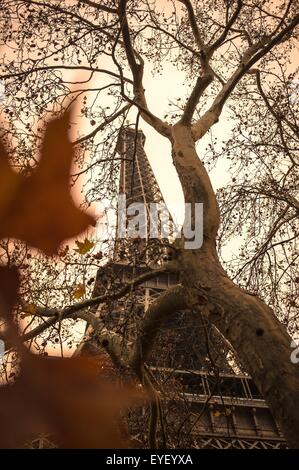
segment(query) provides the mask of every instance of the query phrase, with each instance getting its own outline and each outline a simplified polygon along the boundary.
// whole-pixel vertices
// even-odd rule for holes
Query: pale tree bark
[[[215,236],[217,232],[219,221],[219,214],[216,199],[207,174],[196,152],[190,128],[179,125],[173,127],[173,159],[183,188],[186,201],[196,202],[200,201],[204,203],[204,241],[201,250],[181,250],[178,262],[183,273],[182,280],[186,290],[189,305],[193,298],[195,307],[199,288],[204,288],[207,298],[207,303],[203,310],[210,320],[228,340],[237,352],[239,358],[251,375],[268,404],[276,420],[279,424],[290,446],[295,448],[299,447],[299,366],[292,363],[290,359],[291,351],[291,338],[285,329],[268,306],[258,298],[247,293],[241,289],[230,280],[220,264],[215,247]]]

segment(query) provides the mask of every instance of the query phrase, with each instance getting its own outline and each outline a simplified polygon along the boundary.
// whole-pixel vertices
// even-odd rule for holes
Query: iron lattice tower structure
[[[166,207],[164,201],[161,191],[145,152],[144,146],[145,142],[145,136],[141,130],[136,132],[134,128],[125,127],[120,134],[118,142],[118,151],[121,156],[121,162],[119,188],[119,195],[125,197],[126,205],[126,209],[135,204],[142,204],[144,209],[144,214],[141,214],[141,224],[144,230],[144,236],[140,239],[120,238],[116,237],[113,257],[115,261],[120,261],[134,258],[139,265],[146,264],[161,254],[162,245],[166,243],[162,238],[162,228],[164,223],[172,223],[171,216],[169,221],[163,221],[163,214],[158,213],[159,218],[157,228],[158,235],[156,239],[151,238],[150,224],[151,216],[151,204],[154,203],[158,205]],[[127,221],[135,215],[127,215]]]
[[[204,339],[202,333],[193,322],[190,312],[174,312],[174,320],[166,325],[155,348],[156,352],[150,359],[149,368],[157,383],[163,383],[165,392],[163,401],[166,411],[167,428],[172,435],[172,442],[177,441],[178,447],[181,435],[183,445],[198,448],[229,449],[227,448],[254,449],[286,448],[286,444],[283,436],[273,418],[265,401],[257,389],[252,379],[245,373],[234,373],[226,359],[216,371],[207,357],[207,348],[203,347]],[[119,192],[126,195],[127,206],[133,202],[143,203],[148,207],[151,202],[164,203],[162,194],[151,167],[144,149],[145,136],[143,132],[127,127],[122,131],[119,141],[118,150],[122,158],[121,166]],[[136,245],[135,241],[116,239],[113,261],[110,269],[121,285],[149,269],[143,252],[148,250],[151,240],[147,239]],[[179,282],[179,276],[172,273],[164,273],[144,283],[137,291],[133,302],[138,311],[143,313],[151,302],[165,290]],[[122,323],[124,314],[128,307],[124,307],[121,300],[112,309],[112,321]],[[138,326],[138,320],[127,327],[127,333],[134,335]],[[228,351],[219,341],[216,334],[216,345],[226,356]],[[156,253],[161,256],[160,244]],[[213,329],[209,338],[213,341]]]
[[[164,202],[162,194],[144,149],[145,141],[145,134],[140,130],[136,132],[134,128],[126,127],[121,132],[118,144],[118,150],[122,157],[120,175],[120,180],[119,189],[120,193],[126,194],[128,203],[137,202],[143,202],[147,204],[154,202]]]

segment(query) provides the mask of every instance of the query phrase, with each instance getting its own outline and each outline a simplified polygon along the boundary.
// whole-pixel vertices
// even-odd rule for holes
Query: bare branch
[[[207,48],[202,41],[197,25],[194,11],[191,2],[188,0],[178,0],[186,6],[191,26],[196,42],[200,49],[199,56],[203,73],[198,79],[186,104],[184,112],[180,122],[183,124],[190,124],[197,105],[203,93],[213,80],[214,76],[214,72],[209,64],[210,59],[213,53],[226,38],[229,31],[239,15],[242,5],[242,0],[238,0],[238,5],[236,11],[232,16],[220,37],[215,41],[213,45]]]
[[[209,47],[210,51],[213,52],[219,47],[222,45],[226,38],[233,25],[237,19],[239,15],[243,5],[243,1],[242,0],[238,0],[237,7],[235,11],[227,23],[224,30],[217,40]]]
[[[111,358],[115,366],[122,368],[128,368],[130,353],[130,345],[125,343],[123,336],[119,335],[119,334],[107,329],[101,319],[91,312],[89,311],[79,311],[71,317],[74,319],[80,319],[86,321],[87,324],[92,326],[93,331],[89,338],[82,341],[74,355],[79,355],[89,343],[95,344],[97,348],[104,348]]]
[[[198,78],[195,86],[192,91],[190,96],[186,104],[183,115],[180,121],[183,124],[190,124],[195,110],[200,98],[206,89],[210,84],[213,80],[213,72],[211,68],[209,73],[208,73],[203,76]]]
[[[119,290],[113,293],[110,293],[99,296],[93,297],[87,300],[80,302],[76,303],[71,306],[66,307],[62,309],[53,309],[38,307],[36,314],[41,317],[60,317],[61,319],[68,318],[72,317],[73,314],[77,312],[93,306],[97,306],[108,301],[119,299],[129,293],[133,287],[136,287],[166,271],[163,268],[155,270],[149,271],[142,274],[137,278],[134,279],[126,284]],[[26,311],[25,307],[23,311]]]
[[[267,107],[270,112],[276,120],[280,128],[281,126],[281,121],[284,121],[289,128],[295,133],[297,134],[298,132],[298,126],[297,126],[291,122],[284,116],[278,115],[280,116],[278,116],[265,93],[262,86],[261,79],[261,72],[257,69],[255,69],[248,72],[253,72],[255,75],[258,89]],[[294,160],[293,163],[295,163]]]
[[[42,8],[46,8],[63,14],[72,18],[74,18],[87,25],[93,28],[94,29],[102,31],[105,35],[105,30],[106,26],[103,28],[93,23],[86,18],[79,15],[74,12],[57,5],[58,4],[52,4],[45,2],[40,2],[33,0],[23,0],[24,3],[30,4],[42,7]],[[111,35],[108,32],[107,34],[110,38]]]
[[[215,99],[211,107],[192,127],[193,137],[196,140],[200,139],[210,128],[214,124],[218,121],[221,112],[226,101],[243,76],[247,73],[250,68],[263,57],[275,46],[285,39],[285,37],[292,32],[299,22],[299,15],[296,15],[292,20],[287,27],[286,27],[278,34],[275,37],[267,36],[261,39],[258,43],[254,44],[247,49],[243,55],[239,66],[226,83]]]
[[[93,7],[96,9],[107,12],[108,13],[117,13],[117,9],[115,9],[111,7],[106,6],[102,4],[97,3],[90,0],[80,0],[81,2],[82,3]]]
[[[170,126],[154,115],[148,108],[146,100],[142,81],[143,77],[144,63],[141,56],[134,49],[131,40],[131,38],[126,13],[126,8],[127,0],[120,0],[119,5],[119,19],[123,40],[123,44],[131,71],[133,76],[134,86],[134,101],[125,96],[128,101],[138,107],[141,113],[142,118],[163,136],[170,138],[171,135],[170,130]],[[139,62],[135,61],[137,57]],[[114,61],[116,62],[115,56]]]
[[[107,74],[111,76],[119,79],[120,77],[118,74],[106,69],[97,68],[86,66],[80,66],[56,65],[50,66],[43,66],[30,69],[19,72],[11,73],[0,76],[0,79],[4,79],[22,76],[25,76],[41,71],[61,69],[66,70],[84,70],[92,72],[101,73]],[[133,84],[133,82],[130,78],[122,77],[123,80],[128,83]]]
[[[131,108],[131,104],[127,104],[118,111],[112,115],[108,117],[100,124],[90,133],[80,138],[73,142],[74,146],[80,144],[89,139],[93,137],[99,132],[104,129],[106,125],[112,122]]]
[[[195,13],[190,0],[177,0],[181,3],[185,5],[188,13],[188,17],[190,22],[193,34],[196,42],[200,50],[203,50],[205,47],[203,40],[202,40],[200,32],[197,23]]]

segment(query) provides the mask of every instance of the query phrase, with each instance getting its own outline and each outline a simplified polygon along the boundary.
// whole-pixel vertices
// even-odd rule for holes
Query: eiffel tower
[[[157,227],[158,237],[154,239],[150,237],[151,203],[162,204],[166,207],[163,198],[162,194],[144,150],[145,137],[142,131],[135,132],[133,128],[127,127],[122,130],[119,137],[118,146],[118,151],[122,158],[121,162],[119,188],[119,195],[125,196],[126,208],[135,204],[142,204],[145,210],[143,215],[144,219],[142,223],[144,230],[144,238],[131,240],[130,238],[122,239],[116,237],[114,251],[114,261],[120,261],[124,258],[128,264],[128,259],[138,256],[138,264],[143,265],[153,261],[153,257],[160,255],[163,244],[166,240],[161,239],[161,235],[163,220],[159,217],[159,226]]]
[[[286,448],[286,442],[266,403],[251,378],[235,364],[236,360],[231,358],[229,347],[211,326],[200,327],[194,320],[192,312],[176,312],[172,321],[165,324],[160,334],[154,351],[148,363],[149,370],[159,390],[163,387],[162,400],[163,416],[165,432],[174,447],[220,449],[261,449]],[[122,158],[119,189],[120,194],[125,194],[127,205],[137,202],[144,203],[148,209],[151,202],[164,203],[162,194],[144,149],[145,137],[142,132],[126,126],[119,137],[118,150]],[[145,282],[134,292],[129,300],[119,300],[110,307],[110,324],[129,339],[136,334],[141,316],[152,301],[168,288],[179,283],[179,274],[164,273],[151,280]],[[154,253],[159,258],[166,256],[161,244],[147,238],[141,241],[116,239],[113,260],[109,267],[111,277],[121,285],[149,269],[148,261]],[[141,422],[147,419],[144,413],[140,418]]]

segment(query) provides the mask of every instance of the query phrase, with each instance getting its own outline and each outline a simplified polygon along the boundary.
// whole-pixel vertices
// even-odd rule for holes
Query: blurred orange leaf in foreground
[[[46,124],[44,137],[42,142],[40,162],[31,175],[27,177],[13,170],[9,161],[9,153],[4,143],[0,141],[0,238],[16,238],[24,241],[33,247],[40,249],[49,255],[56,254],[62,241],[76,236],[95,223],[93,218],[76,207],[70,193],[69,177],[74,154],[74,149],[68,134],[70,118],[71,113],[67,112],[59,118],[55,118]]]
[[[125,448],[131,446],[125,428],[120,421],[120,411],[136,400],[137,392],[132,389],[121,387],[109,382],[102,374],[107,370],[104,357],[45,358],[28,353],[21,364],[21,372],[13,384],[0,387],[0,448],[18,448],[42,433],[50,435],[54,444],[61,448]]]
[[[112,364],[103,353],[95,356],[80,356],[71,358],[45,357],[34,355],[24,346],[18,334],[17,326],[12,319],[13,309],[17,301],[19,284],[18,269],[0,266],[0,315],[6,322],[5,338],[18,354],[20,361],[20,372],[14,370],[15,382],[0,386],[0,448],[20,448],[40,434],[49,434],[55,445],[61,448],[119,448],[130,447],[131,442],[125,429],[120,420],[120,411],[129,405],[141,399],[141,392],[132,386],[119,386],[116,382]]]
[[[11,354],[13,364],[8,367],[9,376],[15,379],[5,384],[2,375],[0,389],[0,448],[20,448],[40,434],[48,434],[54,444],[63,448],[114,448],[131,446],[120,420],[121,410],[138,399],[140,395],[133,386],[121,386],[117,384],[112,364],[104,353],[93,356],[78,356],[69,359],[37,356],[31,353],[21,340],[15,315],[15,309],[19,299],[20,276],[17,267],[0,266],[0,305],[1,335],[7,348],[17,355],[18,365]],[[65,239],[76,236],[94,222],[92,218],[75,206],[70,193],[69,177],[74,153],[73,147],[68,136],[69,113],[65,113],[62,117],[53,119],[45,126],[45,134],[42,142],[40,163],[29,177],[16,172],[10,164],[8,151],[4,143],[0,141],[0,239],[6,237],[20,239],[50,255],[57,253],[60,245]],[[36,304],[28,304],[28,313],[34,315],[36,311]],[[91,243],[83,243],[82,249],[77,242],[77,247],[83,251],[89,251]],[[81,285],[76,297],[84,295],[85,286]],[[62,255],[67,255],[66,246]]]

